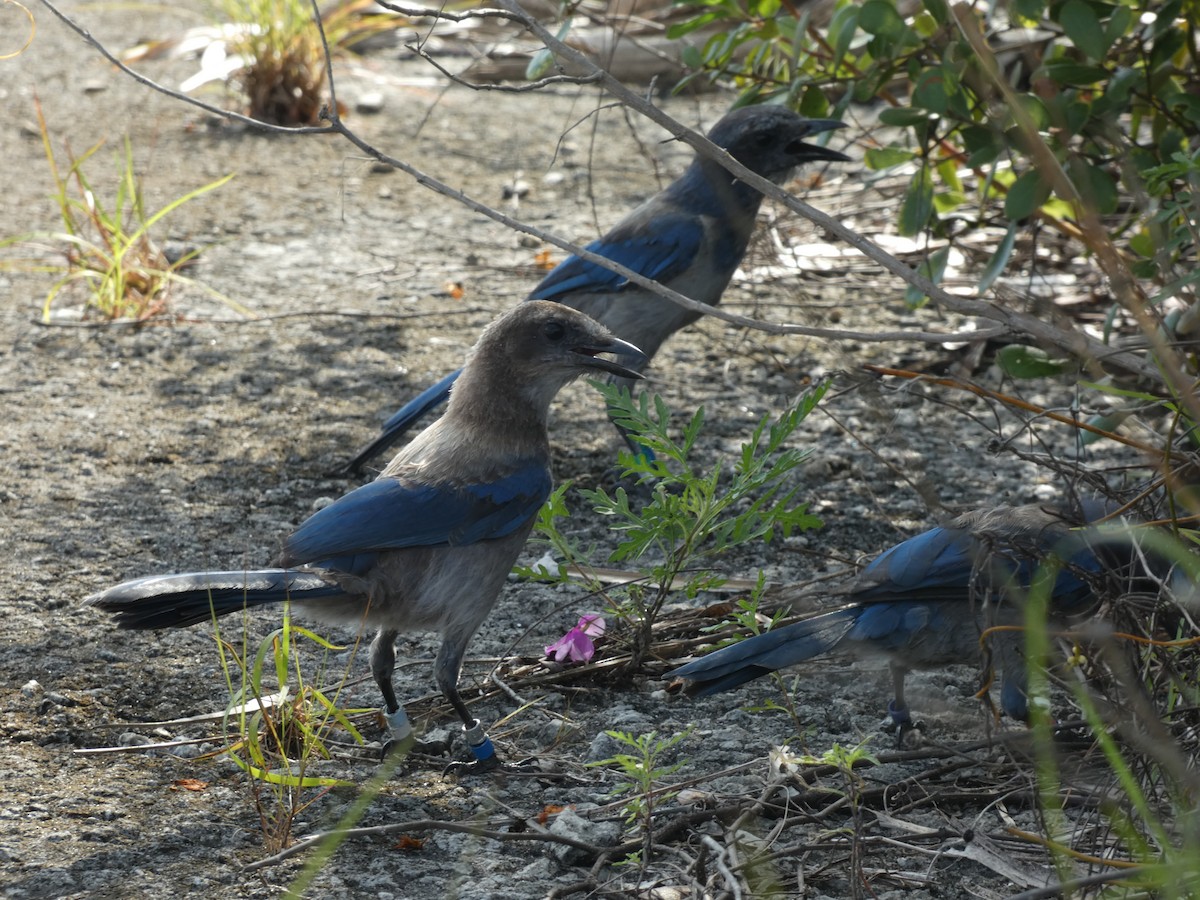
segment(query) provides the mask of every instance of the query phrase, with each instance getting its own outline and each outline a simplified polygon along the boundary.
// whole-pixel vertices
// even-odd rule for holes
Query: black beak
[[[610,340],[572,348],[572,352],[581,358],[579,363],[584,367],[596,369],[618,377],[641,380],[644,376],[639,372],[621,365],[615,361],[597,356],[601,353],[618,355],[631,358],[637,361],[644,361],[646,357],[639,348],[632,344],[616,338]]]
[[[821,161],[846,162],[852,159],[845,154],[825,147],[807,143],[798,139],[791,142],[788,147],[788,151],[799,163]],[[826,119],[806,120],[802,137],[806,137],[824,132],[846,127],[846,123],[838,120]]]

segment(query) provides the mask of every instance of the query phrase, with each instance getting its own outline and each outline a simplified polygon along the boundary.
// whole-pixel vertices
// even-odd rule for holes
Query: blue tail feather
[[[730,689],[766,674],[821,655],[835,648],[850,630],[862,613],[862,607],[847,607],[784,626],[722,648],[673,671],[670,675],[687,679],[692,682],[684,689],[688,695],[702,697]]]
[[[344,591],[312,572],[280,569],[199,573],[147,577],[124,583],[87,598],[86,603],[113,614],[118,627],[126,629],[156,629],[191,625],[247,608],[293,600],[340,596]]]

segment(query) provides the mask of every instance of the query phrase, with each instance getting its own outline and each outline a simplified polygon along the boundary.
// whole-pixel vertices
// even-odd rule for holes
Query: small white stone
[[[368,115],[377,114],[381,112],[384,106],[384,95],[380,92],[369,92],[361,95],[357,100],[354,107],[356,112],[361,114]]]

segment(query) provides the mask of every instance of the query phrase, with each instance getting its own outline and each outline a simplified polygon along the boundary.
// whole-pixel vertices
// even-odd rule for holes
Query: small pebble
[[[382,111],[384,104],[384,95],[380,92],[372,92],[363,94],[359,97],[355,104],[355,112],[366,115],[378,114]]]

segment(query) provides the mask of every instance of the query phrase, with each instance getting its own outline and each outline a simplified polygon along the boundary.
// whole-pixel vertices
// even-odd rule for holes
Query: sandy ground
[[[480,327],[536,283],[538,245],[394,172],[379,172],[339,138],[272,136],[213,126],[202,113],[133,83],[37,6],[38,37],[20,57],[0,62],[0,92],[11,124],[0,132],[3,234],[58,227],[33,106],[39,97],[55,147],[81,153],[103,139],[92,181],[105,193],[123,137],[129,134],[149,210],[228,172],[236,180],[173,214],[162,236],[205,248],[192,277],[246,307],[245,317],[196,288],[180,288],[170,301],[179,320],[140,328],[81,325],[66,293],[50,326],[38,324],[49,276],[0,270],[0,385],[7,425],[0,433],[0,537],[3,592],[0,886],[5,897],[274,896],[290,885],[311,852],[254,872],[244,868],[267,855],[251,785],[232,763],[194,758],[221,746],[211,724],[142,725],[221,711],[229,700],[209,626],[168,633],[120,633],[80,599],[119,580],[159,572],[261,565],[316,504],[358,483],[332,473],[402,400],[458,364]],[[1033,884],[1051,873],[1039,849],[995,843],[1007,823],[1037,828],[1024,796],[1030,768],[996,746],[978,745],[987,732],[970,665],[913,677],[912,701],[929,723],[933,746],[974,746],[962,768],[896,754],[878,727],[891,684],[884,668],[823,659],[806,668],[794,687],[797,718],[752,709],[785,696],[769,681],[701,703],[667,694],[653,672],[630,683],[516,684],[511,696],[494,689],[488,673],[534,669],[543,647],[598,604],[580,589],[513,582],[472,646],[462,686],[510,760],[536,754],[553,776],[447,778],[438,760],[414,764],[386,781],[359,824],[399,826],[398,833],[349,840],[318,873],[312,895],[400,897],[537,897],[578,884],[608,895],[687,896],[696,877],[676,850],[660,848],[639,868],[530,838],[547,806],[574,805],[579,839],[606,847],[634,834],[611,795],[621,777],[584,764],[618,752],[605,730],[690,734],[667,755],[691,793],[662,800],[662,820],[680,823],[669,843],[694,857],[723,827],[695,810],[773,795],[739,824],[742,858],[759,845],[792,851],[757,868],[756,893],[845,897],[868,882],[875,896],[1000,897],[1018,890],[996,859]],[[743,551],[724,561],[727,575],[793,584],[833,572],[937,521],[921,494],[949,507],[1055,499],[1063,482],[1005,448],[1070,454],[1070,440],[1049,428],[1032,434],[973,399],[863,380],[862,363],[936,366],[952,356],[945,348],[774,337],[709,321],[672,340],[653,366],[653,386],[681,411],[704,404],[711,422],[697,453],[708,466],[733,453],[762,414],[782,409],[816,378],[837,376],[828,401],[795,438],[813,450],[802,491],[826,528]],[[374,145],[507,212],[571,238],[591,239],[681,170],[690,154],[584,87],[511,95],[450,87],[429,67],[392,50],[337,67],[344,102],[380,92],[383,111],[349,120]],[[824,241],[807,223],[766,210],[760,236],[726,304],[772,320],[866,328],[955,328],[935,311],[906,312],[899,287],[830,247],[799,270],[779,265],[777,245]],[[840,803],[808,789],[848,790],[848,776],[833,770],[766,792],[772,747],[820,753],[864,742],[888,761],[849,786],[864,790],[905,780],[958,798],[941,804]],[[590,389],[574,386],[558,402],[553,434],[557,476],[593,486],[607,477],[619,445]],[[887,234],[898,186],[868,183],[860,167],[846,164],[791,187],[872,233]],[[431,729],[456,727],[432,699],[431,635],[403,636],[397,687]],[[70,5],[100,39],[117,48],[179,28],[181,19]],[[305,807],[294,827],[300,837],[335,824],[355,794],[341,788]],[[688,124],[711,125],[729,99],[712,95],[663,100],[666,109]],[[356,679],[345,701],[366,708],[378,702],[361,656],[335,657]],[[611,548],[613,539],[577,499],[569,528],[578,540]],[[361,785],[378,769],[374,761],[336,758],[319,771]],[[183,749],[86,755],[83,750],[183,738],[208,739]],[[191,71],[180,61],[146,63],[146,73],[174,85]],[[255,643],[279,623],[264,612],[243,627]],[[919,841],[878,809],[936,834]],[[1066,404],[1070,394],[1050,384],[1036,400]],[[490,837],[437,828],[428,822],[476,825]],[[3,6],[5,40],[23,20]],[[506,201],[505,188],[521,180],[530,192]]]

